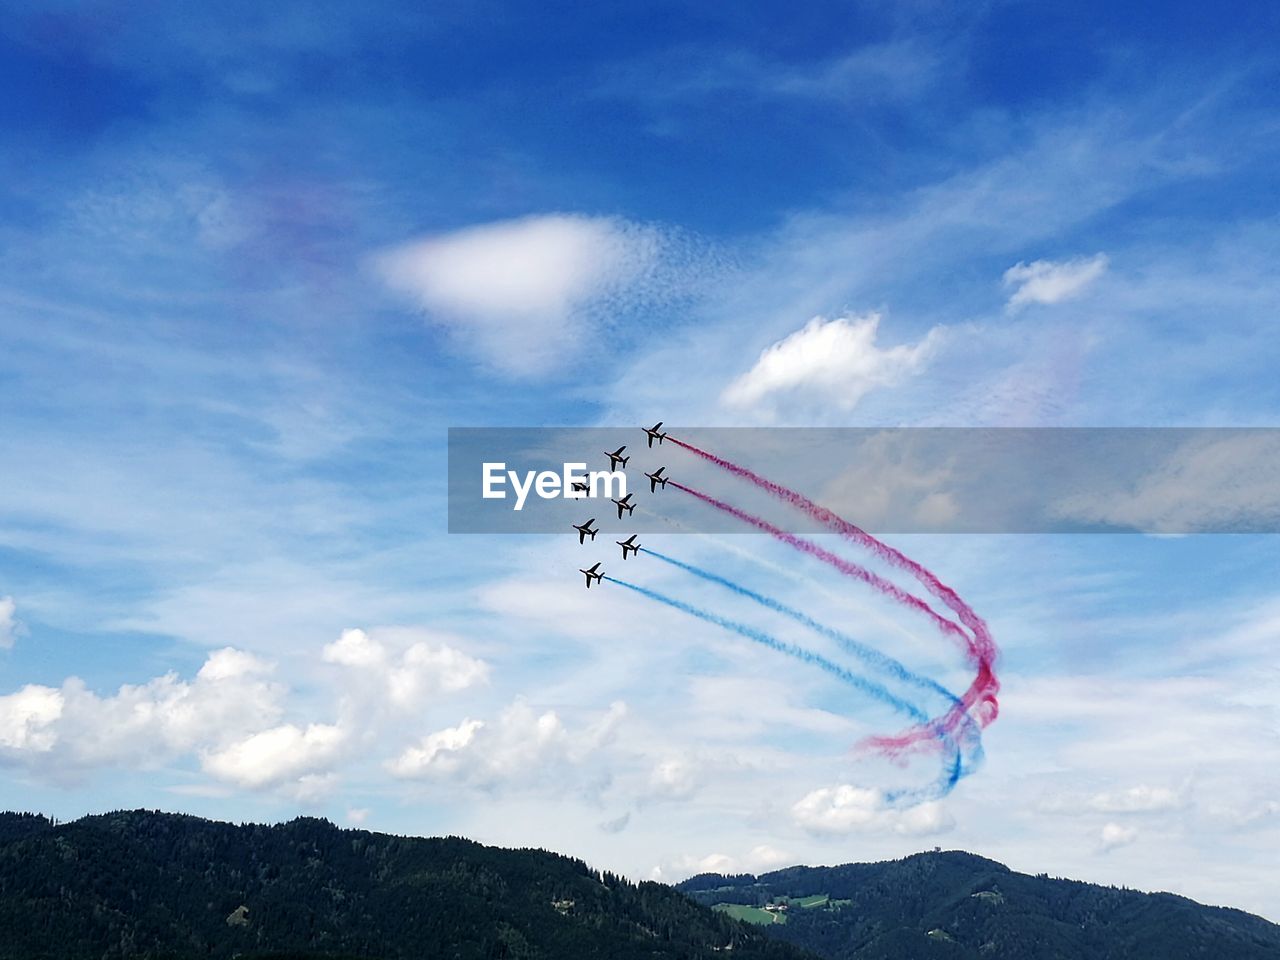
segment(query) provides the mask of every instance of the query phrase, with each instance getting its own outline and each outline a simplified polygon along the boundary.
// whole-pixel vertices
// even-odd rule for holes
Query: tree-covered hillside
[[[333,957],[562,960],[702,960],[733,946],[732,956],[752,960],[801,960],[799,951],[695,903],[666,886],[597,873],[580,861],[541,851],[496,849],[458,838],[418,839],[339,829],[327,821],[302,818],[279,826],[238,825],[138,810],[97,816],[55,826],[44,817],[0,814],[0,960],[109,960],[115,958]]]
[[[674,889],[655,883],[635,884],[547,851],[494,849],[461,838],[405,838],[338,828],[326,821],[304,818],[276,826],[230,824],[136,810],[57,824],[36,815],[0,814],[0,960],[122,960],[126,958],[251,958],[283,960],[374,958],[581,960],[707,960],[727,954],[740,960],[918,960],[1160,960],[1280,958],[1280,927],[1239,911],[1202,906],[1184,898],[1022,875],[990,860],[959,852],[921,854],[898,861],[824,868],[795,867],[757,877],[702,875]],[[753,927],[726,916],[726,903],[765,908],[740,912],[768,922]]]
[[[920,956],[942,960],[1181,960],[1200,957],[1245,960],[1280,958],[1280,926],[1240,911],[1206,906],[1172,894],[1153,894],[1017,873],[996,862],[962,852],[923,853],[896,861],[813,868],[794,867],[757,877],[708,874],[692,878],[678,887],[703,904],[768,905],[787,920],[760,927],[771,936],[806,948],[830,960],[903,960]]]

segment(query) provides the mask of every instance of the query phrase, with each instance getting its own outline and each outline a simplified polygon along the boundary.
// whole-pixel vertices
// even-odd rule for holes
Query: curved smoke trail
[[[861,566],[835,554],[812,541],[786,531],[764,519],[674,480],[669,480],[670,485],[766,533],[802,552],[821,560],[846,575],[866,583],[891,598],[931,619],[943,634],[957,638],[967,651],[972,641],[968,633],[957,623],[939,614],[925,601]],[[893,755],[929,742],[935,737],[937,728],[950,733],[968,724],[971,719],[970,710],[988,695],[984,673],[980,669],[978,675],[956,704],[944,715],[924,725],[918,725],[895,735],[870,738],[862,744]]]
[[[666,439],[797,508],[813,519],[850,541],[868,550],[884,562],[911,575],[955,614],[972,635],[966,637],[967,652],[977,674],[965,698],[981,726],[987,726],[997,718],[999,683],[993,670],[998,649],[984,620],[954,591],[929,570],[855,525],[797,492],[759,475],[748,469],[667,434]]]
[[[931,730],[933,737],[940,741],[953,731],[946,728],[947,719],[953,715],[960,717],[961,738],[970,754],[970,759],[961,775],[972,773],[982,759],[981,735],[976,723],[964,708],[962,701],[945,687],[933,680],[910,670],[900,661],[775,599],[759,593],[719,575],[642,546],[641,552],[700,578],[722,586],[794,621],[834,641],[846,651],[870,666],[883,672],[908,685],[940,697],[950,704],[949,712],[938,720],[923,722],[922,729]],[[882,748],[882,737],[871,737],[859,745]]]
[[[822,656],[799,646],[780,640],[752,626],[725,618],[653,590],[605,574],[603,579],[660,603],[735,633],[773,650],[820,669],[844,683],[905,714],[921,725],[931,722],[920,708],[896,695],[879,683],[860,676]],[[928,788],[897,791],[886,794],[887,802],[912,804],[938,798],[949,792],[964,773],[961,752],[953,737],[943,734],[940,741],[946,753],[943,769],[937,781]]]

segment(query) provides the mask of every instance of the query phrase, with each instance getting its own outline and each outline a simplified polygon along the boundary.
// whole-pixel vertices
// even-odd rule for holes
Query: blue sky
[[[119,806],[162,807],[239,820],[317,813],[371,828],[550,846],[641,877],[893,856],[937,844],[973,849],[1024,869],[1175,891],[1280,917],[1273,857],[1280,835],[1277,639],[1280,550],[1271,537],[905,537],[899,545],[940,572],[991,622],[1003,649],[1003,717],[986,732],[986,765],[945,800],[910,811],[882,809],[867,792],[895,774],[854,762],[847,746],[887,718],[814,674],[689,621],[563,577],[581,557],[565,537],[449,537],[444,530],[447,426],[691,424],[705,425],[1270,426],[1280,410],[1277,12],[1262,5],[1167,4],[1156,14],[1104,5],[813,4],[747,7],[509,4],[128,6],[16,3],[0,28],[0,438],[0,804],[69,816]],[[867,597],[833,596],[838,582],[777,583],[738,556],[723,562],[781,596],[804,601],[953,685],[965,682],[962,662]],[[676,542],[688,555],[714,561],[716,544]],[[655,571],[651,583],[710,597]]]

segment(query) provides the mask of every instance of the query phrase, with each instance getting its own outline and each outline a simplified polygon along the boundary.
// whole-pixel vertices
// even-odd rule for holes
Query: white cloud
[[[1104,853],[1131,844],[1136,841],[1138,834],[1136,829],[1122,826],[1113,822],[1109,822],[1102,827],[1099,836],[1099,849]]]
[[[216,681],[269,673],[272,669],[271,665],[250,653],[229,647],[212,652],[197,674],[197,679],[208,681]]]
[[[325,646],[322,651],[322,659],[327,662],[357,668],[382,667],[386,658],[386,652],[382,645],[374,641],[362,629],[349,629],[343,631],[339,639]]]
[[[1268,799],[1243,805],[1233,804],[1216,804],[1209,811],[1212,816],[1219,820],[1224,821],[1236,828],[1242,829],[1268,825],[1273,821],[1280,817],[1280,800]]]
[[[0,597],[0,649],[7,649],[13,647],[17,626],[15,618],[16,604],[12,597]]]
[[[1131,483],[1096,483],[1088,492],[1065,498],[1051,508],[1058,516],[1095,523],[1100,522],[1149,532],[1240,531],[1273,529],[1280,518],[1280,486],[1275,483],[1276,470],[1280,467],[1280,438],[1248,430],[1193,434],[1146,475]]]
[[[460,691],[485,682],[489,674],[488,665],[446,645],[435,647],[419,642],[406,650],[399,665],[389,673],[389,692],[393,703],[402,706],[412,706],[421,702],[423,696],[437,691],[447,693]]]
[[[259,789],[283,785],[292,781],[309,793],[318,785],[316,777],[323,777],[338,758],[347,738],[343,730],[334,725],[312,723],[304,729],[292,724],[286,724],[251,735],[220,750],[207,752],[202,759],[202,767],[215,777],[249,789]]]
[[[793,820],[804,829],[817,834],[847,834],[855,831],[920,836],[944,832],[954,827],[954,820],[940,803],[931,801],[908,808],[895,808],[887,803],[881,790],[844,785],[814,790],[793,805],[791,811]]]
[[[1016,310],[1028,304],[1054,304],[1078,297],[1107,270],[1109,260],[1105,254],[1100,253],[1092,257],[1060,261],[1038,260],[1030,263],[1020,262],[1004,272],[1002,281],[1005,288],[1015,287],[1007,303],[1007,309]]]
[[[895,101],[914,97],[941,77],[942,53],[915,39],[864,45],[829,59],[808,59],[796,64],[762,58],[751,50],[714,47],[678,47],[612,66],[604,80],[592,90],[596,96],[634,101],[659,113],[660,130],[680,121],[667,108],[673,103],[725,97],[833,99],[845,104]]]
[[[449,779],[487,788],[514,783],[528,784],[537,781],[563,781],[571,770],[609,743],[626,712],[625,704],[616,701],[604,714],[578,730],[570,730],[554,710],[537,711],[519,699],[504,710],[494,723],[466,719],[460,725],[432,732],[385,764],[391,774],[404,779]]]
[[[1119,792],[1106,792],[1097,794],[1088,799],[1087,806],[1093,811],[1113,813],[1136,813],[1165,811],[1175,809],[1184,804],[1184,798],[1180,791],[1165,787],[1153,787],[1146,785],[1138,785]]]
[[[196,749],[221,745],[278,719],[285,689],[263,678],[270,665],[242,651],[227,648],[211,653],[193,681],[187,682],[170,673],[141,684],[123,684],[114,695],[103,697],[88,689],[80,678],[70,677],[58,688],[31,685],[0,699],[0,752],[10,761],[22,763],[50,778],[65,779],[88,769],[108,765],[139,766],[171,759]]]
[[[553,214],[477,226],[411,243],[383,254],[378,261],[379,272],[391,288],[410,297],[435,321],[450,329],[464,346],[501,371],[517,375],[539,375],[582,349],[575,339],[590,332],[594,308],[617,298],[660,260],[661,240],[658,231],[619,219]]]
[[[50,751],[57,741],[56,723],[62,715],[64,700],[60,691],[46,686],[28,685],[17,692],[0,698],[0,754],[14,752],[33,752],[42,753]]]
[[[73,780],[96,768],[139,769],[162,765],[186,757],[198,758],[204,772],[222,782],[247,790],[274,789],[301,802],[311,802],[330,792],[337,782],[337,769],[360,738],[379,734],[391,720],[387,710],[420,709],[433,693],[455,692],[487,680],[488,665],[443,642],[428,642],[420,630],[391,629],[383,636],[350,629],[322,649],[322,660],[345,669],[338,722],[282,722],[290,689],[268,677],[275,667],[249,652],[229,647],[213,650],[190,681],[171,672],[139,684],[124,684],[113,694],[101,696],[76,677],[68,677],[60,687],[29,685],[0,699],[0,761],[23,765],[36,774],[54,781]],[[545,745],[565,736],[565,757],[602,736],[594,725],[570,739],[551,714],[532,720],[533,742]],[[523,717],[515,710],[502,718],[503,749],[518,756],[523,739],[514,735]],[[511,759],[494,758],[491,764],[512,763]]]
[[[659,761],[652,769],[649,780],[650,792],[656,797],[668,799],[687,799],[695,793],[700,783],[699,769],[693,760],[685,757],[670,757]]]
[[[459,725],[441,730],[423,737],[419,744],[408,748],[388,764],[388,770],[397,777],[408,778],[449,774],[457,770],[463,760],[463,752],[473,741],[478,731],[484,727],[483,721],[464,719]]]
[[[488,664],[464,653],[445,642],[432,643],[426,640],[415,641],[400,652],[390,640],[386,642],[359,629],[348,629],[339,638],[322,649],[322,660],[357,671],[373,684],[368,694],[380,703],[386,703],[398,709],[420,708],[430,696],[437,693],[453,693],[487,682],[489,675]]]
[[[925,364],[942,331],[935,327],[919,343],[882,348],[876,345],[881,315],[874,313],[862,317],[814,318],[802,328],[763,350],[753,367],[731,383],[721,397],[726,406],[737,409],[768,408],[787,398],[832,406],[844,412],[851,411],[867,393],[879,387],[893,386]]]
[[[1099,792],[1086,797],[1068,795],[1045,798],[1038,805],[1038,809],[1047,813],[1074,815],[1090,813],[1124,814],[1155,813],[1176,810],[1187,806],[1186,790],[1138,784],[1121,790]]]
[[[850,465],[827,483],[821,492],[820,501],[842,515],[859,517],[859,523],[871,529],[909,529],[912,524],[924,526],[950,523],[958,513],[955,500],[948,488],[953,482],[955,464],[949,460],[940,462],[936,455],[916,447],[899,432],[880,432],[867,436],[844,458]]]

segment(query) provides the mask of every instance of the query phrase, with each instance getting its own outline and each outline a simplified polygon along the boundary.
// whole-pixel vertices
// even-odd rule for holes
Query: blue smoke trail
[[[884,672],[909,685],[940,696],[953,708],[964,710],[960,700],[942,685],[931,679],[910,671],[902,662],[770,597],[756,592],[724,577],[642,546],[642,552],[703,579],[718,584],[771,610],[785,616],[834,641],[844,649],[868,665]],[[964,713],[963,738],[970,749],[970,757],[961,775],[969,775],[979,766],[983,755],[980,731],[973,719]],[[946,735],[937,730],[939,736]]]
[[[862,677],[819,655],[803,648],[777,639],[751,626],[716,615],[644,587],[606,575],[603,579],[640,594],[648,598],[735,633],[778,652],[819,668],[848,685],[857,689],[905,714],[918,723],[927,723],[928,717],[920,708],[897,696],[880,684]],[[931,787],[889,792],[884,796],[889,804],[913,804],[948,794],[962,775],[961,752],[950,736],[942,738],[948,754],[944,768],[937,781]]]

